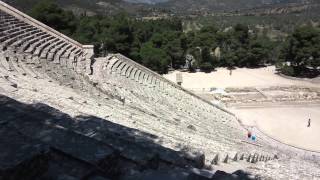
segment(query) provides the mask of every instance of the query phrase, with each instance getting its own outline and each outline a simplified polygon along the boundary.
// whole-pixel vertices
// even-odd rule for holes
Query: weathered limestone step
[[[31,77],[35,78],[39,78],[39,76],[34,72],[25,64],[22,62],[19,64],[26,73],[27,71],[27,75],[28,73]]]
[[[22,38],[32,34],[36,34],[41,32],[41,31],[34,28],[32,30],[31,28],[29,32],[28,29],[24,30],[25,31],[20,32],[20,34],[16,36],[15,35],[11,35],[11,38],[9,38],[5,41],[2,44],[3,47],[8,47],[15,42]]]
[[[28,74],[24,71],[25,70],[21,68],[18,63],[18,58],[16,57],[12,57],[9,61],[9,65],[13,67],[14,70],[15,68],[15,72],[16,71],[21,75],[25,76]]]
[[[25,29],[20,29],[16,31],[11,30],[14,32],[9,32],[8,35],[4,36],[3,35],[0,39],[0,41],[4,47],[8,45],[11,42],[19,38],[20,37],[24,36],[26,34],[30,34],[32,32],[38,32],[36,28],[34,27],[30,27]]]
[[[147,142],[143,143],[139,143],[135,138],[128,134],[126,134],[128,130],[124,129],[121,130],[121,126],[108,122],[102,123],[106,120],[92,118],[90,121],[83,119],[78,119],[79,123],[77,125],[73,125],[69,124],[69,128],[73,130],[81,133],[85,135],[90,133],[90,137],[98,140],[107,144],[120,151],[120,154],[125,157],[141,164],[148,164],[148,162],[157,156],[161,159],[169,163],[182,166],[193,163],[187,161],[183,156],[177,156],[178,153],[168,149],[163,148],[158,145],[151,146],[147,146]],[[58,120],[60,121],[55,121],[61,126],[66,127],[66,121]],[[119,126],[116,130],[112,126]],[[97,130],[98,127],[101,130]]]
[[[24,179],[29,180],[34,179],[45,172],[48,164],[48,157],[49,147],[41,143],[41,142],[30,139],[19,133],[10,127],[5,124],[8,122],[0,122],[0,179],[4,180],[7,179]]]
[[[40,54],[40,58],[45,58],[46,60],[49,55],[49,53],[52,47],[53,49],[54,47],[59,45],[60,44],[64,43],[64,41],[60,40],[56,41],[54,43],[46,44],[47,46],[42,49]]]
[[[4,24],[0,25],[0,30],[2,31],[6,31],[11,29],[12,28],[18,28],[16,27],[23,28],[27,28],[31,26],[23,22],[19,22],[17,23],[16,23],[10,26],[11,25],[6,25]]]
[[[58,126],[54,125],[46,125],[44,119],[51,116],[45,113],[39,112],[35,109],[28,107],[23,106],[25,105],[16,104],[16,102],[10,101],[4,105],[0,108],[2,113],[10,117],[5,118],[8,120],[9,125],[13,127],[23,134],[23,135],[31,138],[36,139],[43,143],[47,144],[56,149],[71,156],[96,165],[102,164],[106,167],[109,166],[111,167],[117,157],[116,153],[113,149],[108,146],[101,143],[95,140],[79,134],[73,132]]]
[[[5,57],[3,53],[0,52],[0,61],[1,65],[6,69],[4,70],[10,71],[14,71],[11,69],[6,57]]]
[[[69,45],[67,44],[65,45],[59,49],[57,49],[53,57],[54,61],[53,62],[57,64],[61,64],[62,62],[62,56],[68,49],[72,48],[72,45]]]
[[[31,35],[32,36],[26,37],[26,38],[22,40],[22,44],[21,45],[18,49],[18,52],[22,52],[31,53],[33,49],[32,46],[32,45],[36,46],[37,44],[41,44],[41,42],[43,42],[49,39],[54,38],[45,33],[44,35],[38,36],[35,37]]]
[[[26,44],[27,45],[22,47],[24,48],[21,48],[22,51],[25,50],[24,52],[29,53],[33,53],[35,55],[40,55],[41,49],[43,49],[44,46],[50,43],[57,41],[57,39],[53,37],[50,37],[43,39],[30,45],[28,49],[26,50],[24,49],[28,47],[26,46],[30,44]]]
[[[0,91],[1,93],[16,92],[18,89],[18,85],[11,82],[3,79],[0,77]],[[1,72],[0,75],[1,76]]]
[[[46,37],[50,35],[48,35],[44,32],[38,31],[40,32],[34,33],[33,33],[20,39],[12,44],[11,45],[14,49],[20,46],[25,42],[28,41],[34,42],[38,39],[36,38],[41,39]]]
[[[98,169],[90,164],[75,158],[56,149],[51,149],[49,162],[48,165],[48,170],[41,176],[37,178],[40,179],[51,179],[64,180],[85,179],[90,179],[90,177],[100,176],[101,177],[97,172],[99,173],[99,169]],[[104,174],[103,172],[100,174]]]

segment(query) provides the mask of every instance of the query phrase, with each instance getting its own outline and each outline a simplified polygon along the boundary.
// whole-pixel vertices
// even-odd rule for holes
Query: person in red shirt
[[[252,135],[250,131],[249,131],[247,135],[249,139],[250,139]]]

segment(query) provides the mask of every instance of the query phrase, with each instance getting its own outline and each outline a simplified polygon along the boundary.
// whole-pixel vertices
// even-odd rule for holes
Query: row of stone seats
[[[97,123],[97,124],[93,126],[92,122],[91,124],[83,123],[83,127],[85,128],[81,128],[73,129],[78,132],[84,131],[82,132],[85,134],[90,134],[90,137],[95,137],[95,136],[100,137],[101,137],[102,134],[106,134],[102,136],[104,137],[109,137],[113,140],[112,135],[108,134],[110,130],[111,129],[104,129],[102,125],[101,127],[101,123]],[[65,118],[61,121],[56,121],[54,122],[59,124],[59,126],[68,127],[68,129],[72,129],[72,128],[66,119]],[[95,129],[94,132],[94,133],[96,135],[92,136],[91,130],[92,130]],[[99,127],[100,130],[98,132],[96,128],[97,127]],[[121,147],[121,144],[124,144],[122,143],[116,145],[120,147]],[[81,124],[77,124],[78,127]],[[125,149],[127,148],[123,148],[121,149]],[[127,144],[127,143],[123,143],[125,144]],[[85,122],[87,121],[82,121]],[[118,136],[117,138],[119,138]],[[115,137],[114,139],[116,139]],[[132,157],[132,154],[131,155]],[[129,159],[129,156],[128,157]]]
[[[7,70],[6,75],[11,75],[17,78],[17,75],[30,76],[36,78],[42,77],[44,76],[49,79],[53,78],[54,79],[65,85],[80,89],[86,89],[83,78],[78,76],[83,75],[85,71],[89,69],[87,65],[90,57],[91,52],[87,49],[93,47],[84,46],[69,38],[57,32],[41,23],[18,11],[3,2],[0,2],[0,26],[1,30],[0,37],[0,47],[1,45],[0,55],[1,59],[0,64]]]
[[[166,166],[182,170],[188,172],[188,168],[193,167],[203,168],[204,164],[204,156],[195,154],[182,154],[162,147],[153,143],[149,140],[139,140],[139,135],[138,131],[107,122],[101,119],[93,117],[77,117],[74,119],[56,110],[41,104],[35,105],[30,105],[22,104],[6,97],[0,96],[1,121],[0,133],[9,131],[13,134],[20,134],[21,137],[26,137],[41,144],[46,145],[55,151],[62,153],[66,158],[77,159],[93,167],[102,172],[104,176],[111,178],[119,177],[124,178],[127,176],[131,177],[136,174],[140,174],[142,170],[162,168]],[[38,144],[38,150],[33,152],[33,154],[28,154],[27,150],[16,148],[16,150],[23,150],[19,157],[15,157],[14,162],[20,161],[23,159],[28,159],[27,155],[33,157],[36,153],[40,152],[46,156],[49,152],[41,150]],[[50,166],[47,171],[48,165],[42,165],[41,173],[32,171],[38,175],[44,173],[44,176],[62,175],[58,173],[54,175],[54,172],[59,171],[61,167],[54,167]],[[85,176],[91,168],[83,172],[76,173],[73,171],[64,171],[64,173],[80,178]],[[11,161],[12,165],[8,167],[1,166],[6,163],[7,159],[2,160],[0,164],[1,172],[6,172],[6,168],[18,167]],[[90,133],[92,130],[96,131],[98,126],[102,130],[94,134]],[[6,136],[1,136],[0,141],[5,140],[10,141]],[[52,163],[50,158],[45,160],[44,164]],[[142,139],[153,135],[141,134]],[[25,141],[26,146],[32,146],[35,144]],[[0,153],[7,152],[5,148],[1,148]],[[31,174],[26,177],[27,180],[36,174]],[[37,168],[41,164],[32,166]],[[11,141],[18,144],[19,141]],[[8,143],[0,143],[1,146]],[[9,137],[15,139],[14,135]],[[9,150],[13,146],[8,146]],[[4,175],[0,173],[0,178]],[[67,165],[69,162],[64,161]],[[74,166],[76,169],[79,165]]]
[[[8,9],[1,9],[0,18],[0,27],[2,30],[0,34],[0,50],[5,52],[5,57],[16,55],[21,57],[20,59],[29,63],[39,63],[41,59],[68,67],[68,68],[72,69],[81,74],[88,73],[89,68],[87,66],[88,62],[86,62],[89,55],[82,45],[74,41],[67,38],[63,34],[58,34],[53,30],[48,27],[43,28],[44,25],[34,26],[35,20],[30,20],[30,22],[26,22],[10,14],[13,10]],[[23,20],[27,20],[22,16]]]
[[[128,96],[140,95],[141,99],[143,99],[147,97],[146,95],[150,93],[150,89],[149,88],[145,88],[140,84],[136,83],[133,81],[126,78],[122,78],[115,73],[111,73],[109,66],[106,66],[106,70],[105,71],[101,70],[97,67],[98,68],[94,67],[96,77],[99,77],[100,81],[102,79],[103,81],[99,84],[107,84],[106,88],[111,86],[117,88],[119,92],[120,93],[127,98],[130,99],[130,97]],[[139,101],[138,97],[134,102]],[[95,63],[99,63],[99,61]],[[109,65],[111,64],[110,62]]]
[[[220,136],[219,137],[218,139],[217,137],[217,141],[220,137],[222,139],[226,139],[224,136],[224,138]],[[168,109],[164,109],[167,111],[165,112],[170,112],[170,110]],[[126,83],[122,84],[120,83],[122,86],[127,85]],[[112,79],[112,81],[115,77],[110,78],[110,77],[107,79]],[[116,80],[116,82],[121,82],[121,80]],[[95,74],[96,73],[101,71],[95,71],[94,76]],[[103,77],[105,78],[99,78],[101,79],[105,79],[108,77]],[[96,70],[97,70],[97,68],[93,68]]]
[[[231,161],[234,162],[242,161],[246,161],[250,163],[266,162],[272,160],[276,158],[276,156],[272,156],[268,154],[266,155],[260,155],[257,153],[252,154],[240,153],[235,153],[234,156],[231,156],[228,154],[227,153],[225,157],[222,157],[218,154],[217,153],[211,162],[212,165],[218,165],[222,163],[230,163]]]
[[[86,128],[87,126],[87,128],[91,126],[87,125],[85,125]],[[105,130],[101,131],[104,132],[105,132]],[[78,129],[77,131],[79,131]],[[91,132],[90,134],[92,134]],[[97,124],[97,126],[98,126],[98,125]],[[107,132],[107,131],[106,130],[106,132]]]
[[[4,70],[11,73],[12,74],[17,75],[17,74],[25,76],[30,76],[34,78],[40,78],[41,76],[41,75],[21,61],[22,60],[18,57],[14,55],[11,56],[3,55],[7,53],[0,51],[0,64]]]
[[[155,94],[155,95],[159,93],[155,93],[159,91],[161,92],[160,89],[156,89],[155,92],[153,94]],[[139,77],[135,79],[138,81],[139,79],[143,79],[143,77],[145,77],[144,73],[142,76],[143,76],[142,78],[139,78]],[[169,90],[167,89],[169,92],[171,91],[170,89]],[[146,81],[142,81],[142,82],[140,81],[142,83]],[[132,82],[132,81],[128,81],[128,82]],[[109,63],[109,64],[112,64],[112,63]],[[180,95],[183,96],[183,94]],[[124,62],[123,64],[125,64]],[[140,71],[139,69],[138,71]],[[133,76],[131,76],[132,78]],[[148,79],[147,77],[146,79]],[[115,72],[116,72],[116,69]],[[120,73],[117,73],[120,74]],[[142,92],[145,93],[145,92]],[[127,77],[128,78],[128,76]],[[133,68],[132,68],[133,69]],[[140,74],[140,73],[139,73]],[[146,80],[147,81],[147,80]],[[156,82],[156,81],[155,81]]]
[[[148,73],[145,72],[145,70],[141,70],[139,68],[135,67],[137,65],[132,63],[130,66],[130,64],[131,60],[125,59],[124,58],[124,57],[120,55],[116,55],[114,59],[113,56],[109,57],[111,59],[107,66],[106,70],[107,72],[105,73],[114,73],[127,78],[131,78],[131,80],[135,80],[141,84],[143,84],[147,86],[148,87],[156,88],[154,94],[153,92],[153,96],[157,96],[157,92],[165,90],[165,93],[169,95],[170,96],[177,98],[177,100],[182,101],[185,97],[185,93],[182,93],[178,91],[176,91],[176,87],[173,87],[172,83],[165,82],[163,78],[156,77],[155,75]],[[185,102],[181,102],[181,104],[189,104],[194,107],[197,105],[196,100],[192,99],[191,104],[188,98],[187,100],[186,98]],[[123,59],[119,59],[119,57],[121,58]],[[177,102],[179,101],[174,101]]]
[[[185,94],[181,93],[182,94],[176,94],[173,96],[171,97],[176,98],[173,101],[173,103],[176,103],[177,101],[181,101],[183,98]],[[196,108],[195,103],[185,102],[181,103],[181,105],[182,107],[187,105],[191,105],[190,106],[189,110],[191,108]],[[160,89],[155,89],[154,92],[151,93],[151,95],[155,94],[159,94],[160,91],[161,93]],[[120,76],[118,72],[118,76],[117,77],[117,73],[114,78],[119,77],[119,81],[118,79],[119,84],[123,85],[125,84],[121,84],[121,74]],[[168,92],[169,93],[175,90],[176,89],[172,89],[166,88]],[[125,82],[130,84],[131,83],[135,81],[130,80],[128,80],[130,81]],[[122,81],[125,81],[126,79],[127,78],[122,78],[123,80]],[[142,78],[136,78],[136,80],[139,79],[144,79]],[[141,92],[145,94],[146,91]],[[212,112],[212,107],[211,105],[211,111],[209,112]],[[180,98],[177,99],[176,97],[179,97],[180,96]],[[145,75],[141,75],[144,77],[145,77]],[[125,62],[122,63],[125,64]],[[208,112],[210,111],[208,110],[207,110]],[[108,63],[111,64],[113,63]],[[163,97],[165,96],[160,96]],[[179,103],[178,106],[180,105]],[[106,71],[108,71],[107,69]],[[135,84],[134,82],[133,84]],[[126,83],[125,85],[127,85]],[[133,85],[132,87],[134,87]],[[148,90],[147,88],[146,90]],[[198,108],[197,110],[199,110]],[[128,76],[127,77],[128,79]],[[181,97],[182,96],[182,99]]]
[[[64,42],[64,40],[59,39],[51,34],[44,31],[36,30],[40,32],[35,34],[31,32],[29,36],[21,37],[15,33],[22,33],[22,31],[17,29],[22,28],[27,31],[28,31],[29,27],[34,27],[17,19],[16,21],[11,21],[9,22],[14,23],[21,24],[17,26],[13,25],[9,25],[3,26],[10,30],[8,30],[3,32],[4,37],[9,37],[12,39],[7,43],[1,42],[0,45],[2,47],[1,54],[1,63],[5,69],[13,74],[17,73],[25,75],[29,75],[37,79],[39,76],[38,70],[42,70],[49,71],[41,74],[50,74],[56,79],[60,81],[65,81],[65,84],[72,84],[70,79],[67,82],[63,76],[70,71],[61,71],[61,69],[65,70],[66,68],[71,69],[75,69],[74,73],[75,72],[82,73],[83,75],[84,69],[83,65],[77,67],[76,65],[77,60],[71,60],[76,58],[76,56],[83,58],[82,53],[83,55],[84,51],[76,45]],[[1,14],[6,14],[6,16],[1,16],[1,19],[10,18],[14,19],[13,16],[4,13]],[[61,68],[51,68],[53,63],[61,65]],[[61,44],[58,48],[54,46]],[[33,70],[36,68],[40,68],[35,71]],[[73,76],[71,79],[76,79]],[[26,26],[28,29],[24,29]],[[40,67],[47,67],[43,68]]]
[[[135,81],[131,80],[126,79],[128,78],[121,78],[120,74],[118,77],[117,73],[112,73],[114,74],[106,74],[105,76],[101,75],[105,78],[101,78],[104,79],[102,80],[107,79],[109,82],[106,82],[110,84],[110,80],[111,82],[112,80],[113,85],[116,85],[116,87],[122,87],[119,89],[124,89],[123,86],[129,86],[124,88],[127,89],[129,88],[132,93],[133,90],[137,90],[135,94],[139,94],[142,96],[148,95],[151,96],[155,96],[151,94],[159,94],[155,91],[158,91],[156,90],[152,92],[150,88],[142,88],[140,87],[144,87],[139,84],[135,83]],[[99,77],[101,77],[102,76],[100,75],[96,75]],[[97,68],[93,68],[96,70],[97,70]],[[99,72],[101,71],[97,71],[95,72]],[[124,94],[122,95],[126,95],[128,94]],[[105,69],[108,69],[108,65],[107,68]],[[135,99],[138,100],[139,98]],[[107,70],[106,70],[107,72],[109,71]],[[111,64],[110,62],[109,65]],[[109,77],[111,76],[112,78]],[[131,92],[126,92],[129,93]]]
[[[141,70],[137,67],[130,67],[128,60],[124,61],[120,61],[117,57],[113,56],[108,57],[109,61],[102,66],[105,67],[99,70],[98,66],[94,68],[100,74],[96,77],[104,77],[103,80],[106,79],[114,85],[121,88],[119,89],[130,89],[130,91],[134,91],[137,87],[136,93],[142,93],[141,96],[145,95],[149,96],[153,96],[153,94],[158,94],[161,92],[161,88],[156,89],[156,83],[151,82],[157,82],[157,80],[148,80],[150,75],[144,75],[145,71]],[[245,133],[241,135],[241,134],[237,133],[233,135],[232,134],[233,131],[229,131],[224,128],[219,129],[221,122],[217,122],[216,134],[217,133],[216,137],[212,137],[226,146],[231,147],[238,146],[237,141],[238,138],[234,137],[244,136]],[[170,95],[166,100],[165,104],[158,105],[157,105],[160,109],[161,105],[170,106],[171,104],[175,104],[173,107],[182,107],[187,110],[194,109],[194,107],[189,107],[184,104],[176,104],[178,95],[170,97]],[[147,82],[151,83],[155,87],[147,88],[151,86],[144,85],[148,87],[140,91],[139,87]],[[209,113],[211,117],[214,112],[212,109],[208,108],[207,113],[204,109],[206,117]],[[120,95],[128,97],[130,93],[129,91],[125,93],[120,91],[119,92]],[[128,70],[129,69],[137,69],[134,71],[129,71],[135,75],[133,75],[128,73]],[[165,108],[166,112],[170,113],[170,108]],[[174,88],[169,90],[168,92],[176,90]],[[168,96],[161,95],[162,99]],[[139,97],[134,100],[139,102]],[[98,62],[103,61],[103,59],[99,59]],[[152,104],[152,101],[149,101],[148,104]],[[182,92],[181,95],[183,97],[185,96]],[[198,108],[196,113],[200,112]],[[235,140],[235,143],[229,143]],[[130,98],[135,99],[132,95]],[[105,75],[103,76],[100,75],[105,73]],[[223,119],[224,114],[221,119]],[[178,113],[178,110],[175,112]]]

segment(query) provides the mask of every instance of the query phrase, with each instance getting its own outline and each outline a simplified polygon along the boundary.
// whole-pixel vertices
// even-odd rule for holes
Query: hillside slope
[[[75,12],[86,12],[110,14],[121,11],[125,11],[134,15],[149,15],[155,12],[169,12],[172,14],[188,14],[191,12],[199,12],[214,13],[225,12],[254,11],[256,9],[269,9],[282,7],[283,8],[295,6],[299,9],[300,5],[304,11],[306,6],[313,6],[320,3],[315,0],[54,0],[64,8],[72,10]],[[6,0],[6,2],[22,10],[27,11],[38,1],[36,0]]]

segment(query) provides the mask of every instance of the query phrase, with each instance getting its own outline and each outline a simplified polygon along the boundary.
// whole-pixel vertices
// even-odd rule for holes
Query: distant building
[[[220,47],[217,47],[214,51],[214,56],[218,58],[219,60],[221,57],[221,51]]]
[[[195,59],[191,54],[187,54],[186,57],[185,67],[183,68],[190,69],[192,67],[195,61]]]
[[[183,77],[181,73],[177,73],[176,76],[176,80],[177,84],[181,86],[183,82]]]

